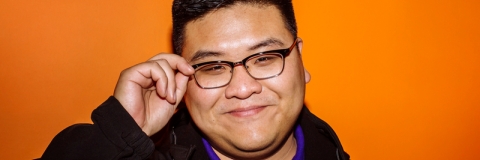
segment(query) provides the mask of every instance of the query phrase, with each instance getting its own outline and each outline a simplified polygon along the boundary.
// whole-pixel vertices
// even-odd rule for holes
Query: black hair
[[[238,3],[250,4],[267,5],[273,5],[279,10],[281,15],[285,22],[285,26],[289,31],[293,37],[297,37],[297,29],[296,22],[294,14],[293,7],[291,0],[174,0],[172,8],[173,29],[172,38],[173,49],[175,54],[181,55],[185,37],[185,29],[186,25],[190,22],[198,19],[215,10],[232,6]]]

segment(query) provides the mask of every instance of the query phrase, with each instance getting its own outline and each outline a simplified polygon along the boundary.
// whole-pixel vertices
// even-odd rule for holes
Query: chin
[[[282,146],[282,145],[288,137],[287,135],[284,139],[279,139],[278,135],[274,136],[263,136],[266,138],[251,139],[246,136],[240,136],[245,139],[243,141],[231,142],[230,146],[233,146],[232,150],[226,151],[225,150],[221,151],[219,150],[223,154],[233,159],[265,159],[271,156],[279,150]],[[214,147],[217,148],[219,147]]]
[[[270,124],[266,125],[262,124],[251,123],[251,126],[245,126],[236,128],[227,133],[223,136],[229,137],[231,138],[225,139],[230,145],[234,146],[240,150],[248,152],[254,152],[262,150],[269,147],[277,141],[283,136],[285,136],[280,133],[285,133],[278,128],[274,128],[270,127],[278,124]]]
[[[273,137],[267,137],[259,139],[251,139],[251,137],[249,138],[247,138],[243,141],[236,143],[233,144],[237,149],[246,152],[256,152],[264,150],[267,148],[271,147],[275,140]]]
[[[227,142],[223,144],[231,147],[218,146],[214,148],[229,148],[229,150],[220,151],[225,155],[231,158],[236,159],[263,159],[267,158],[271,156],[279,150],[287,139],[289,134],[281,134],[278,132],[262,132],[264,133],[254,132],[246,133],[236,132],[237,134],[229,135],[236,138],[225,141]],[[270,131],[275,130],[271,129]]]

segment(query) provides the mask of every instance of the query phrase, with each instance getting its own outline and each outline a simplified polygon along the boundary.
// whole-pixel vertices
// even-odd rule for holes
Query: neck
[[[288,143],[289,145],[288,149],[289,148],[286,152],[286,153],[281,157],[276,158],[274,157],[268,159],[293,159],[294,155],[295,156],[297,148],[297,145],[295,137],[292,135],[294,134],[292,134],[287,141],[286,144]],[[284,145],[280,151],[284,148],[286,148]]]

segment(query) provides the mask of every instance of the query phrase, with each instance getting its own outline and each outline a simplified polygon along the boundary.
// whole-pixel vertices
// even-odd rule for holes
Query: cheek
[[[305,86],[305,80],[303,68],[300,63],[286,62],[285,67],[281,75],[280,75],[276,78],[272,78],[268,86],[270,88],[274,91],[285,95],[289,97],[296,97],[298,93],[303,93]]]
[[[192,80],[188,82],[186,92],[184,96],[186,105],[188,109],[192,114],[193,117],[194,115],[198,118],[200,116],[204,116],[210,112],[215,104],[222,95],[220,91],[220,89],[203,89],[199,87],[198,86],[195,82],[196,81]]]
[[[282,106],[287,107],[281,109],[290,110],[295,110],[301,108],[303,104],[305,96],[305,80],[303,66],[302,68],[301,63],[291,63],[285,65],[285,69],[279,77],[271,79],[270,83],[265,83],[264,85],[277,94],[281,100]],[[297,107],[291,107],[293,106],[299,106]]]

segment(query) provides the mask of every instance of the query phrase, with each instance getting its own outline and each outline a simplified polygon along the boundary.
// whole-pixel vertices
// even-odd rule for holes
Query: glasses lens
[[[266,54],[261,54],[257,56],[252,57],[248,59],[245,65],[247,69],[251,76],[258,79],[262,79],[269,78],[275,76],[276,76],[282,72],[284,64],[284,62],[282,54],[278,53],[264,53]]]
[[[284,65],[284,59],[281,53],[264,53],[251,57],[246,61],[245,66],[248,72],[253,78],[258,79],[265,79],[273,77],[279,75],[283,71]],[[229,64],[225,63],[214,63],[210,64],[204,65],[196,69],[194,76],[197,83],[203,88],[213,88],[220,87],[226,85],[230,82],[232,76],[233,70]]]
[[[194,75],[197,82],[201,87],[206,88],[212,88],[222,86],[227,84],[230,80],[232,73],[232,69],[228,64],[222,63],[216,63],[212,64],[209,64],[196,69],[196,71]]]

